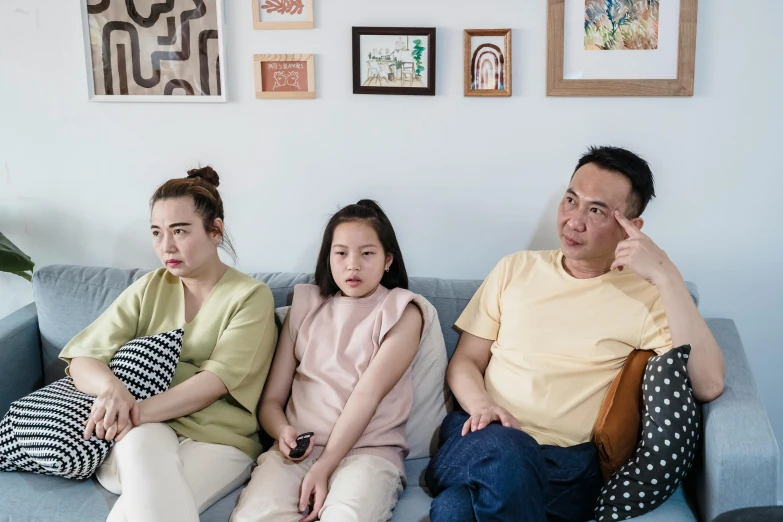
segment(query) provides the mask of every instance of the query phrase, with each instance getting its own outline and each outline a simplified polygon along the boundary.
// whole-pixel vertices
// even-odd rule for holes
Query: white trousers
[[[385,522],[391,519],[392,511],[402,491],[402,475],[395,465],[383,458],[373,455],[361,454],[344,458],[329,479],[327,496],[319,515],[320,522]],[[229,522],[298,522],[303,516],[298,510],[301,482],[316,460],[309,458],[299,463],[294,463],[284,457],[279,450],[273,449],[261,455],[250,482],[242,492],[236,508]]]
[[[250,474],[252,459],[239,449],[224,445],[202,443],[178,436],[168,425],[161,423],[151,423],[134,428],[113,448],[105,461],[96,472],[96,477],[104,488],[120,496],[109,515],[107,522],[199,522],[199,514],[246,481]]]

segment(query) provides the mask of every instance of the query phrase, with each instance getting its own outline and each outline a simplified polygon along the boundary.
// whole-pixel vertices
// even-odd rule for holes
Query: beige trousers
[[[373,455],[362,454],[346,457],[336,468],[329,480],[327,497],[319,514],[320,522],[387,522],[391,517],[392,511],[402,491],[402,476],[398,468],[386,459]],[[236,508],[229,522],[298,522],[303,516],[298,510],[301,482],[315,461],[309,458],[299,463],[294,463],[284,457],[279,450],[273,449],[261,455],[250,482],[242,492]]]
[[[109,515],[107,522],[199,522],[199,514],[246,481],[250,474],[252,459],[239,449],[230,446],[202,443],[178,436],[168,425],[161,423],[151,423],[134,428],[113,448],[105,461],[96,472],[96,477],[104,488],[120,496]]]

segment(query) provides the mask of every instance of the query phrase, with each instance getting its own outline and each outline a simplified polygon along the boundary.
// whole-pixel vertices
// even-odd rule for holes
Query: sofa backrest
[[[94,321],[119,295],[122,291],[148,271],[66,265],[50,265],[36,271],[33,278],[34,297],[38,311],[45,379],[46,384],[63,377],[65,365],[58,358],[60,351],[75,335]],[[410,290],[422,295],[436,307],[450,357],[456,346],[458,335],[452,326],[482,281],[450,280],[431,278],[410,278]],[[312,278],[311,274],[297,273],[251,273],[254,278],[267,284],[272,291],[276,308],[290,304],[290,299],[295,285],[309,282]]]
[[[45,380],[47,384],[64,376],[65,365],[58,358],[60,351],[73,337],[97,318],[119,295],[128,286],[145,274],[149,270],[90,267],[70,265],[51,265],[38,269],[33,275],[33,292],[38,312]],[[410,290],[423,296],[434,305],[437,310],[449,357],[453,354],[459,336],[453,325],[481,283],[481,280],[462,280],[412,277],[410,281]],[[301,273],[256,273],[251,275],[269,286],[273,294],[276,308],[290,304],[290,297],[296,284],[308,283],[312,278],[311,274]],[[688,283],[693,299],[698,303],[698,296],[695,286]]]

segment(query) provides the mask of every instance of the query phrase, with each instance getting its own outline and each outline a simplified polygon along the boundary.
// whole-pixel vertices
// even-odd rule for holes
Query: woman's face
[[[217,248],[222,236],[222,220],[216,219],[214,224],[220,230],[209,233],[205,230],[201,216],[196,212],[192,198],[183,196],[182,198],[162,199],[154,204],[151,214],[151,230],[154,248],[158,257],[169,272],[179,277],[191,277],[197,274],[205,267],[219,260]]]
[[[372,227],[361,221],[343,223],[337,226],[333,236],[330,255],[330,266],[332,277],[344,295],[351,297],[365,297],[373,294],[379,285],[385,270],[392,264],[392,256],[385,253],[377,234]]]

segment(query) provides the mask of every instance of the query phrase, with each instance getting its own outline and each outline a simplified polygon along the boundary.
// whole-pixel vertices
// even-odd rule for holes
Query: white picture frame
[[[87,97],[89,101],[97,102],[188,103],[224,103],[228,101],[227,92],[227,56],[225,50],[225,0],[203,0],[208,4],[214,4],[217,26],[217,41],[218,57],[211,69],[220,74],[218,80],[213,75],[208,75],[214,79],[208,82],[210,91],[216,86],[219,90],[219,94],[199,95],[145,94],[96,94],[92,39],[102,37],[91,34],[89,6],[99,6],[103,1],[79,0],[82,23],[82,35],[87,83]],[[184,0],[175,1],[172,14],[162,13],[157,16],[157,20],[166,19],[166,28],[171,29],[169,18],[174,18],[176,39],[172,49],[168,45],[166,49],[174,52],[181,50],[181,28],[177,8],[181,3],[193,8],[192,0],[185,4]],[[199,37],[195,34],[191,39],[191,48],[199,45]],[[180,89],[185,90],[193,86],[178,84],[170,90]],[[130,77],[133,64],[127,64],[126,75]],[[178,80],[170,80],[164,88]],[[147,19],[153,18],[151,13]],[[113,54],[109,53],[110,61]]]

